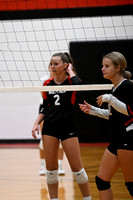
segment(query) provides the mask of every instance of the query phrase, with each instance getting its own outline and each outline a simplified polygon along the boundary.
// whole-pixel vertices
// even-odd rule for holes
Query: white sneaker
[[[46,175],[46,171],[45,167],[41,164],[40,167],[40,169],[38,173],[40,175]]]
[[[58,170],[58,175],[65,175],[66,174],[64,169],[60,168]]]

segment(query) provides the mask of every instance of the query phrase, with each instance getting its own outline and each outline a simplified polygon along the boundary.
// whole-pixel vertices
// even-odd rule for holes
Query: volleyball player
[[[43,143],[42,139],[43,141],[42,137],[39,144],[39,148],[40,162],[40,168],[38,174],[41,175],[46,175],[46,167],[45,158],[43,144]],[[59,146],[58,161],[58,175],[65,175],[65,170],[63,168],[63,162],[64,152],[61,144],[61,142]],[[51,70],[50,68],[50,64],[48,68],[49,69],[48,73],[48,77],[47,75],[42,78],[41,81],[42,82],[44,83],[47,79],[52,78],[54,75]],[[43,98],[42,99],[41,97],[40,102],[39,113],[41,109],[42,109],[43,105]],[[40,129],[42,134],[43,120],[40,124]],[[41,93],[42,97],[43,97],[43,93]]]
[[[97,103],[100,107],[104,102],[108,102],[108,109],[102,109],[91,105],[84,101],[84,104],[79,104],[81,110],[88,114],[93,115],[107,119],[109,119],[110,123],[110,127],[112,139],[110,144],[104,153],[101,161],[98,173],[95,180],[96,180],[97,187],[99,191],[100,200],[113,200],[113,194],[110,182],[114,174],[115,174],[119,167],[121,167],[125,180],[125,184],[132,198],[133,198],[133,83],[130,79],[132,74],[128,71],[125,71],[127,64],[125,57],[121,53],[117,52],[111,52],[103,57],[102,65],[103,65],[102,69],[103,77],[110,80],[114,85],[110,94],[105,94],[97,97]]]
[[[36,130],[39,135],[39,125],[43,119],[44,123],[42,131],[46,163],[46,169],[47,181],[50,198],[52,200],[58,200],[58,158],[59,140],[61,140],[62,146],[69,162],[71,168],[81,191],[84,200],[89,200],[91,199],[89,187],[88,177],[86,171],[84,170],[81,158],[78,138],[75,132],[74,125],[74,112],[76,92],[72,91],[65,91],[51,91],[43,93],[43,104],[44,108],[40,113],[33,127],[32,132],[32,136],[36,139]],[[45,81],[44,85],[50,86],[57,85],[55,86],[62,85],[81,84],[80,79],[76,75],[73,68],[72,64],[72,60],[68,53],[56,53],[51,57],[50,64],[51,69],[54,74],[54,78]]]

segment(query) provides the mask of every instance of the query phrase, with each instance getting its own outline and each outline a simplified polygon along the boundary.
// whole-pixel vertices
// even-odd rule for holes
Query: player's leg
[[[58,154],[59,144],[59,140],[56,138],[51,136],[45,135],[43,135],[43,143],[45,155],[46,165],[46,171],[47,179],[48,189],[49,191],[50,199],[58,199]]]
[[[124,175],[125,179],[125,183],[129,192],[133,199],[133,150],[131,150],[119,149],[118,152],[118,157],[122,171]]]
[[[80,189],[83,197],[83,199],[90,200],[91,198],[90,194],[90,190],[89,186],[88,177],[83,167],[83,166],[80,153],[80,149],[78,139],[77,137],[73,137],[62,141],[62,145],[65,153],[69,162],[71,168],[74,174]]]
[[[111,187],[110,182],[114,174],[115,174],[119,167],[119,162],[117,156],[109,151],[110,150],[106,149],[103,155],[100,165],[98,173],[96,177],[96,181],[97,187],[99,191],[99,194],[100,200],[113,200],[113,195]]]
[[[63,168],[63,163],[64,151],[62,147],[61,142],[60,143],[59,147],[58,160],[58,175],[65,175],[65,170]]]

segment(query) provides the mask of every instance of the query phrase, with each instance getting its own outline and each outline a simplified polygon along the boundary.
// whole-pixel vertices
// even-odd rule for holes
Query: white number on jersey
[[[55,100],[55,104],[56,106],[60,105],[59,99],[60,101],[60,97],[57,93],[56,95],[54,95]]]

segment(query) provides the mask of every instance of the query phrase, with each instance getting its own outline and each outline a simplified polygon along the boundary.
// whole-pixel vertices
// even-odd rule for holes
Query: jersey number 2
[[[56,106],[60,105],[59,99],[60,101],[60,97],[57,93],[56,95],[54,95],[55,100],[55,104]]]

